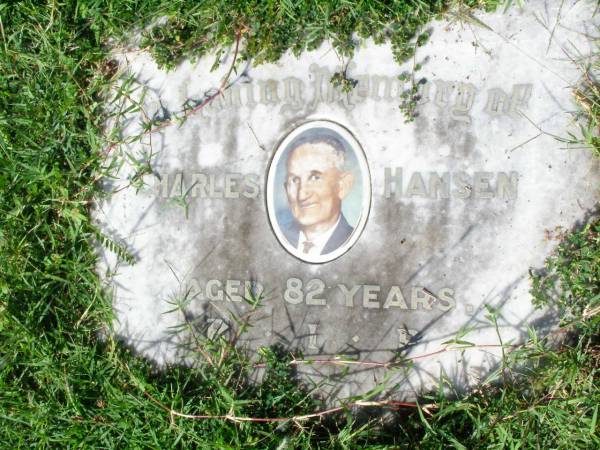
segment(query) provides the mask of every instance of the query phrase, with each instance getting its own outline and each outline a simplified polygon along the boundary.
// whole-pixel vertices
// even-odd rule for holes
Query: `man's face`
[[[285,185],[288,201],[293,215],[303,229],[309,229],[318,232],[327,230],[336,222],[340,214],[342,199],[346,196],[352,185],[352,175],[347,172],[342,172],[335,166],[336,160],[335,153],[332,147],[325,143],[315,143],[313,144],[303,144],[292,151],[287,163],[287,177]]]

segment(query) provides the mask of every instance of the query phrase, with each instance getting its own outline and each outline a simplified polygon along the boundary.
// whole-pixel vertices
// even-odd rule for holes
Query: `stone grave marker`
[[[108,197],[99,201],[94,214],[104,233],[127,248],[137,261],[130,265],[105,248],[98,269],[114,292],[115,332],[144,355],[160,363],[185,361],[171,330],[188,318],[207,339],[234,335],[244,319],[251,325],[238,341],[251,351],[278,344],[315,364],[297,366],[303,379],[321,384],[321,393],[337,398],[364,393],[385,379],[389,395],[404,399],[437,385],[441,372],[460,389],[478,384],[499,362],[499,335],[486,317],[485,304],[497,309],[499,332],[504,343],[523,342],[530,326],[545,331],[554,322],[531,306],[529,269],[542,267],[562,234],[587,218],[597,202],[600,172],[591,150],[554,139],[576,129],[573,89],[578,83],[598,32],[594,1],[531,1],[524,9],[475,14],[484,27],[471,22],[435,21],[426,27],[431,39],[416,51],[415,58],[401,65],[394,61],[390,46],[361,42],[351,60],[340,60],[329,43],[297,57],[287,54],[277,63],[257,66],[237,60],[233,48],[212,72],[214,57],[183,63],[171,72],[161,71],[143,51],[115,54],[137,88],[130,98],[142,105],[125,116],[124,138],[141,137],[111,150],[111,176],[104,179]],[[347,93],[329,81],[342,68],[357,85]],[[482,347],[453,352],[447,342],[459,336]],[[416,357],[412,370],[389,370],[383,363]],[[263,305],[250,315],[248,296],[260,296]],[[407,122],[401,104],[416,110],[415,120]],[[174,301],[186,301],[185,312],[171,312]],[[419,90],[412,106],[406,99],[414,85]],[[156,122],[151,133],[142,128],[149,120]],[[232,63],[236,69],[219,90]],[[342,360],[361,364],[333,364]]]

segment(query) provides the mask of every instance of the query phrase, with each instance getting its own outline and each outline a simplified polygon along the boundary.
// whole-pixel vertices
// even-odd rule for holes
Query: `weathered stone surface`
[[[534,314],[529,293],[529,268],[539,268],[555,246],[557,234],[584,219],[597,202],[600,170],[589,150],[557,141],[552,135],[566,136],[575,118],[572,91],[592,50],[591,36],[597,35],[597,21],[591,20],[595,1],[531,1],[525,10],[514,8],[509,13],[475,14],[489,29],[467,22],[432,22],[430,42],[417,50],[416,59],[401,66],[394,62],[389,47],[363,43],[348,67],[348,75],[359,83],[348,95],[334,88],[328,80],[343,65],[328,44],[297,59],[287,54],[279,63],[256,67],[241,62],[226,93],[187,117],[112,152],[117,164],[105,186],[116,193],[99,203],[94,215],[108,235],[125,243],[138,260],[135,265],[119,263],[113,253],[104,250],[99,269],[114,290],[115,332],[158,363],[180,359],[170,328],[183,322],[182,313],[169,313],[171,300],[189,298],[188,312],[209,337],[236,329],[230,313],[242,318],[249,307],[242,299],[246,290],[263,291],[264,306],[251,320],[252,325],[241,341],[251,349],[279,343],[292,350],[302,350],[306,358],[333,359],[341,355],[363,361],[384,362],[438,351],[461,330],[470,329],[464,340],[484,345],[500,343],[495,329],[485,317],[485,304],[498,308],[503,343],[523,341],[529,326],[545,328],[549,321]],[[333,256],[305,255],[285,238],[287,222],[295,223],[287,205],[293,194],[306,211],[313,205],[282,187],[289,167],[286,145],[309,128],[328,128],[346,140],[346,165],[340,173],[352,173],[353,183],[341,209],[354,231]],[[441,371],[460,388],[475,384],[498,363],[499,348],[476,348],[460,352],[447,352],[415,361],[415,369],[395,372],[369,365],[353,365],[342,380],[334,377],[348,368],[324,363],[299,368],[304,377],[316,381],[331,379],[321,389],[338,397],[365,392],[386,378],[393,396],[405,397],[436,384]],[[125,136],[139,135],[144,119],[180,116],[220,86],[234,55],[228,54],[217,71],[210,71],[214,58],[183,64],[170,74],[159,70],[146,54],[135,52],[118,56],[141,87],[135,94],[143,109],[129,114]],[[399,108],[402,93],[411,88],[413,64],[423,65],[414,75],[420,90],[417,120],[408,124]],[[148,160],[154,174],[136,175]],[[397,78],[406,71],[408,80]]]

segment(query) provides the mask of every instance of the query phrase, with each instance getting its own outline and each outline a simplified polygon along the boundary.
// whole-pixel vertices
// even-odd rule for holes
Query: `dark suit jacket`
[[[354,228],[348,223],[343,214],[342,213],[340,221],[324,247],[321,253],[323,255],[330,253],[334,251],[346,242],[354,230]],[[292,222],[281,227],[282,231],[289,243],[293,246],[297,248],[299,239],[300,230],[296,222],[292,220]]]

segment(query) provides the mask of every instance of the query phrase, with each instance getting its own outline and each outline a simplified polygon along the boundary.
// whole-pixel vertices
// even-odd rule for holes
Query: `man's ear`
[[[342,201],[349,193],[352,189],[354,181],[354,175],[351,171],[347,171],[341,173],[338,183],[339,183],[339,196]]]

